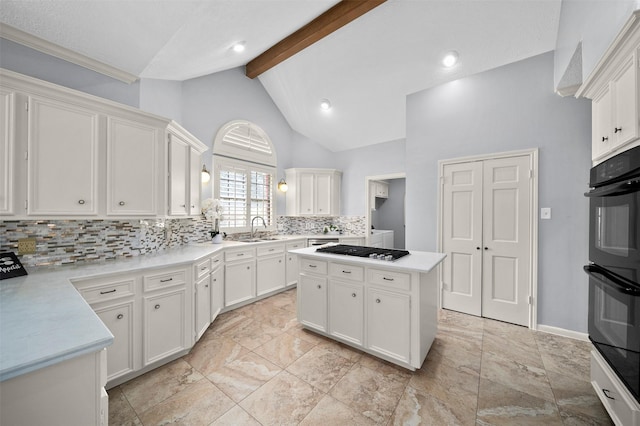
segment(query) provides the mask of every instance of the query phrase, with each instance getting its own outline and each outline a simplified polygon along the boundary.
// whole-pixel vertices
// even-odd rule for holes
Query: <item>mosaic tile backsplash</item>
[[[23,221],[0,220],[0,252],[18,252],[18,240],[24,238],[36,238],[36,254],[20,255],[21,262],[26,266],[62,265],[80,262],[114,260],[119,258],[143,255],[191,243],[205,242],[211,240],[208,232],[211,228],[210,222],[199,218],[188,219],[74,220],[45,220]],[[276,217],[277,233],[299,235],[321,233],[323,227],[333,224],[343,230],[345,234],[364,235],[365,229],[365,216],[345,216],[332,218],[316,218]],[[237,239],[249,234],[230,234],[226,239]]]

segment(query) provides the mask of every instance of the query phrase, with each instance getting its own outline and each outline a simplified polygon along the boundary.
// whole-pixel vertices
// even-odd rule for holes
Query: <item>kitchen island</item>
[[[425,359],[437,332],[437,275],[436,266],[445,258],[445,254],[413,251],[408,255],[394,261],[383,260],[318,252],[314,246],[290,251],[298,256],[300,274],[297,295],[298,320],[305,328],[354,347],[363,351],[411,370],[420,368]]]

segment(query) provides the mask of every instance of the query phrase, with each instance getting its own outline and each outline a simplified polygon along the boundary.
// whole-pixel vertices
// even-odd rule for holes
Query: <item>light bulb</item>
[[[235,44],[234,44],[232,48],[234,52],[239,53],[243,52],[245,50],[246,46],[246,42],[242,41],[244,42],[239,42]]]
[[[331,104],[329,100],[327,99],[322,99],[320,103],[320,107],[321,109],[326,111],[330,109],[331,109]]]
[[[455,51],[451,51],[446,54],[442,60],[442,63],[446,68],[450,68],[456,65],[458,61],[459,57],[458,53]]]

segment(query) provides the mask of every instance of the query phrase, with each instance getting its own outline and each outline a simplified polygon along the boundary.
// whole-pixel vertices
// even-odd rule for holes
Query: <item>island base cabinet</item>
[[[351,342],[357,345],[363,345],[364,302],[363,299],[363,285],[345,283],[331,280],[329,286],[329,334]]]
[[[306,326],[323,332],[327,331],[327,279],[309,275],[301,274],[298,286],[297,298],[298,306],[298,317],[300,322]]]
[[[411,321],[410,312],[410,295],[392,292],[370,287],[367,291],[367,348],[384,356],[393,358],[404,363],[410,363],[410,325]]]
[[[93,308],[97,315],[114,336],[114,341],[112,345],[107,348],[107,380],[110,381],[131,372],[135,371],[137,367],[134,361],[134,304],[133,299],[129,302],[102,308]]]
[[[144,297],[144,362],[145,366],[188,348],[185,330],[186,326],[186,289],[182,289],[172,292]]]
[[[74,358],[0,382],[0,425],[58,426],[79,425],[108,425],[108,397],[104,389],[106,381],[106,350],[102,350]]]

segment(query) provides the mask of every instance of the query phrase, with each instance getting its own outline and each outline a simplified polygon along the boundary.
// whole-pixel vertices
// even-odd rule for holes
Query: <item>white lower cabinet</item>
[[[286,286],[291,286],[297,284],[298,280],[299,271],[298,262],[297,256],[289,251],[306,247],[306,241],[294,241],[286,244]]]
[[[329,334],[342,339],[347,340],[358,345],[363,345],[364,311],[364,288],[362,284],[350,283],[332,280],[330,279],[328,293],[329,303],[328,301]]]
[[[195,288],[195,298],[196,302],[195,307],[195,338],[197,342],[204,333],[210,324],[211,320],[212,299],[211,294],[211,276],[208,274],[197,282]]]
[[[595,391],[609,415],[615,424],[621,426],[640,426],[640,405],[626,388],[605,360],[594,347],[591,352],[591,383]]]
[[[187,321],[186,310],[186,288],[179,289],[143,297],[143,310],[144,314],[143,323],[144,348],[143,353],[145,366],[153,363],[176,353],[189,348],[187,335],[189,331],[185,326]]]
[[[114,336],[114,341],[112,345],[107,348],[107,380],[109,381],[132,372],[137,368],[134,357],[134,340],[136,323],[134,319],[134,301],[133,299],[123,303],[115,304],[100,308],[93,308],[97,315]]]
[[[247,248],[245,249],[236,249],[225,251],[225,283],[224,287],[225,299],[225,307],[227,307],[256,298],[255,255],[255,248]]]
[[[257,248],[256,274],[257,296],[263,295],[285,287],[286,273],[285,257],[284,256],[285,246],[283,242],[278,244],[271,244],[263,246]]]
[[[224,307],[224,268],[221,266],[213,269],[211,273],[211,318],[210,320],[212,323]]]
[[[367,348],[371,350],[405,363],[410,363],[410,312],[411,300],[410,295],[371,287],[367,289]]]
[[[298,309],[298,319],[303,325],[323,332],[327,332],[327,279],[323,277],[302,273],[299,278],[297,295]]]

